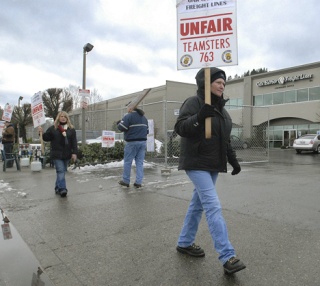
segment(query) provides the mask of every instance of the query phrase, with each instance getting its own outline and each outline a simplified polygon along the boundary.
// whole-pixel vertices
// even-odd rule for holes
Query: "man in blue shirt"
[[[124,167],[123,171],[122,180],[118,182],[122,186],[129,187],[130,181],[131,168],[133,159],[135,160],[136,168],[136,177],[134,187],[139,188],[141,187],[142,182],[144,175],[143,162],[145,157],[147,136],[148,132],[148,120],[144,115],[144,111],[140,109],[136,108],[132,110],[128,108],[128,112],[118,124],[118,129],[124,133],[124,139],[126,142],[124,150]]]

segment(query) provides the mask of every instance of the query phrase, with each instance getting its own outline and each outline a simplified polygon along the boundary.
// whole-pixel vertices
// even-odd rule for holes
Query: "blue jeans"
[[[55,185],[55,189],[61,191],[59,190],[67,189],[66,186],[65,174],[67,170],[67,165],[68,167],[69,160],[60,160],[54,159],[56,160],[53,160],[56,171],[56,176],[57,174]]]
[[[145,157],[146,145],[146,141],[129,141],[131,142],[126,142],[126,144],[124,150],[124,163],[123,178],[123,182],[129,184],[130,182],[131,169],[132,165],[133,159],[135,160],[136,168],[136,178],[135,183],[140,184],[141,184],[144,176],[143,162]]]
[[[193,194],[185,219],[178,241],[178,246],[183,247],[187,247],[194,243],[195,238],[202,215],[204,209],[209,229],[214,245],[215,250],[219,253],[219,261],[223,264],[229,259],[235,255],[235,251],[228,238],[228,233],[226,224],[222,214],[221,205],[216,190],[215,186],[218,175],[218,173],[214,172],[195,170],[188,170],[186,173],[193,183],[195,187]]]

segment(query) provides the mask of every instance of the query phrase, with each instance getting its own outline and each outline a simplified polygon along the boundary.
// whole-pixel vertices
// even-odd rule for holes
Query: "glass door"
[[[297,130],[284,130],[283,137],[283,146],[288,147],[292,147],[293,145],[294,140],[297,138]]]

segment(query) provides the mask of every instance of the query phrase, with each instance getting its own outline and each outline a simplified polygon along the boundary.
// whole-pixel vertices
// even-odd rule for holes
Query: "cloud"
[[[120,1],[102,0],[83,1],[69,0],[2,0],[0,12],[0,107],[7,103],[16,104],[20,95],[24,97],[23,102],[30,102],[34,93],[53,87],[82,86],[83,46],[90,41],[95,47],[86,57],[86,87],[92,90],[97,89],[102,98],[107,99],[139,91],[145,88],[164,85],[167,80],[195,83],[194,77],[196,70],[177,71],[176,61],[177,39],[176,0],[140,1],[124,0]],[[319,48],[320,42],[319,38],[320,22],[317,12],[320,8],[320,2],[316,0],[301,1],[258,0],[260,1],[237,1],[238,66],[223,67],[228,75],[242,74],[246,71],[264,67],[270,71],[318,61],[320,54]]]

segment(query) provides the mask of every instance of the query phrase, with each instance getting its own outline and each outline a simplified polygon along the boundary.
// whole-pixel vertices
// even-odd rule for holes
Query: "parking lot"
[[[8,184],[1,189],[0,202],[11,221],[54,285],[200,285],[220,285],[267,286],[272,285],[311,286],[320,285],[319,261],[320,245],[320,193],[318,179],[320,168],[320,155],[310,153],[296,154],[294,150],[270,150],[269,163],[242,164],[242,171],[239,175],[221,174],[218,179],[218,190],[231,240],[239,256],[248,268],[231,277],[225,276],[213,247],[204,216],[201,222],[196,241],[206,252],[205,259],[196,259],[183,256],[175,251],[176,242],[191,195],[192,187],[184,172],[172,169],[170,175],[161,175],[162,166],[147,164],[145,171],[145,185],[141,190],[120,188],[117,183],[123,167],[114,165],[77,169],[68,173],[69,194],[66,199],[55,196],[52,186],[55,178],[54,169],[47,168],[38,173],[24,167],[21,172],[11,169],[1,175],[1,179]],[[32,273],[26,276],[31,281]],[[16,274],[23,273],[18,268]],[[237,156],[242,157],[240,149]]]

